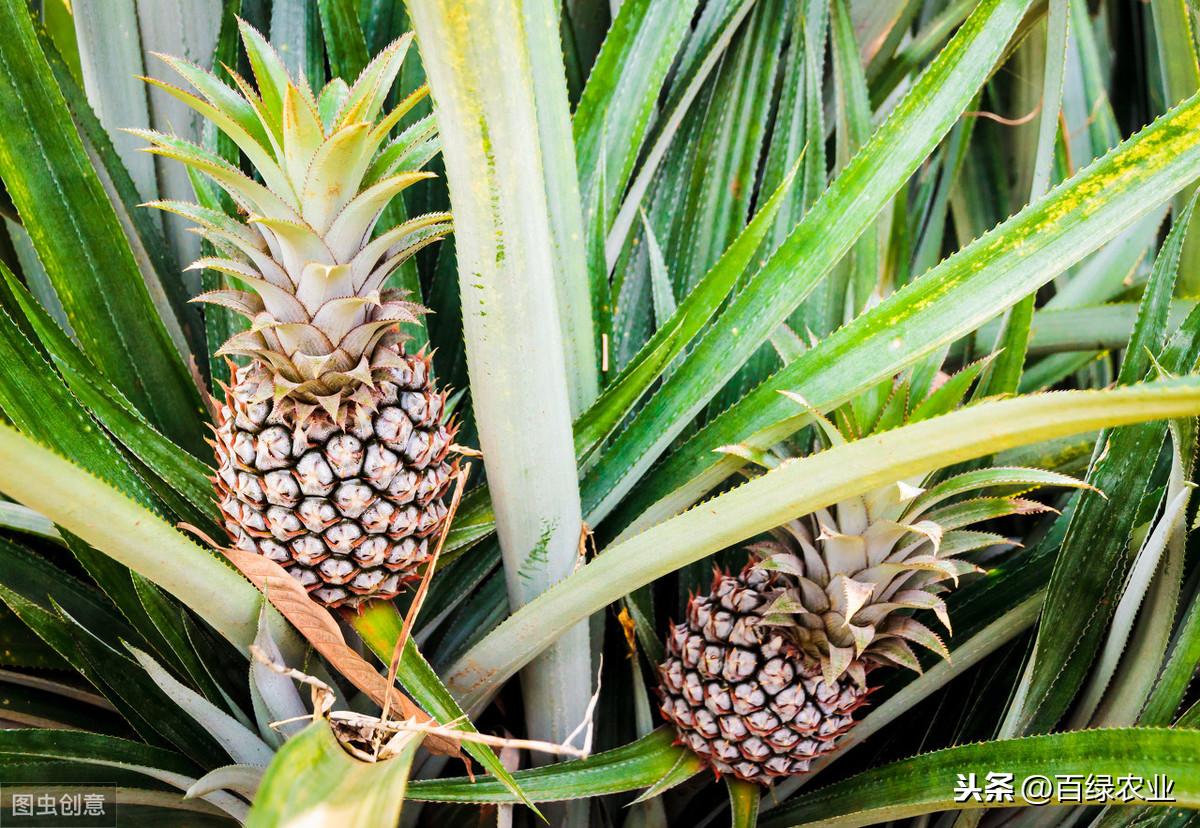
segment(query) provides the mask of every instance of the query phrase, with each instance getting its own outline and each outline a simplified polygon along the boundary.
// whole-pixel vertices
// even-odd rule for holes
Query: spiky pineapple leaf
[[[950,748],[877,768],[799,798],[765,814],[759,821],[761,828],[806,828],[810,826],[849,828],[940,811],[988,807],[983,802],[955,802],[955,785],[960,778],[973,776],[980,782],[998,768],[1013,774],[1015,795],[1013,803],[990,803],[995,807],[1010,807],[1029,803],[1022,795],[1022,785],[1028,778],[1040,775],[1054,779],[1057,774],[1109,775],[1114,779],[1136,775],[1142,796],[1146,797],[1148,781],[1159,774],[1173,781],[1172,799],[1158,804],[1194,808],[1200,805],[1200,731],[1132,728],[1065,733],[1022,739],[987,742]]]
[[[674,786],[702,771],[701,761],[685,748],[672,744],[676,734],[669,728],[662,727],[634,742],[587,758],[515,773],[514,777],[533,802],[562,801],[653,787],[667,777]],[[465,778],[421,780],[410,783],[407,794],[410,799],[433,802],[513,803],[520,801],[499,780],[481,779],[473,782]]]
[[[37,349],[23,335],[7,314],[0,312],[0,410],[29,436],[76,458],[76,462],[153,513],[163,514],[163,505],[129,460],[96,424]],[[182,638],[181,618],[163,612],[157,620],[149,615],[147,602],[158,604],[163,598],[153,588],[108,559],[93,552],[75,536],[68,534],[65,541],[99,585],[147,640],[176,663],[176,647],[169,642]],[[1,264],[0,277],[14,285],[15,296],[22,291]],[[186,645],[177,658],[194,662],[195,656]],[[75,348],[63,335],[64,345]],[[183,453],[172,445],[171,453]]]
[[[600,236],[594,243],[599,249],[593,251],[593,267],[598,267],[602,251],[604,270],[611,271],[634,224],[644,198],[683,122],[713,71],[719,66],[742,23],[755,6],[756,0],[720,0],[706,4],[679,58],[679,64],[661,115],[650,138],[640,168],[625,193],[622,203],[606,235]],[[603,229],[596,225],[590,228],[593,232]]]
[[[0,558],[5,574],[3,599],[17,615],[21,615],[20,607],[32,606],[44,612],[52,611],[52,602],[67,609],[71,615],[91,629],[104,632],[110,644],[117,645],[120,639],[136,640],[136,633],[110,602],[98,595],[92,587],[23,547],[4,538],[0,538]],[[44,636],[40,630],[34,630],[59,652],[68,639],[54,635],[52,630]],[[66,660],[72,661],[69,652]],[[15,600],[19,607],[11,605]]]
[[[185,715],[181,715],[175,699],[159,687],[151,677],[123,652],[105,642],[97,633],[84,627],[65,610],[52,602],[53,621],[72,642],[72,648],[88,666],[86,673],[89,680],[121,713],[142,738],[151,744],[170,745],[206,768],[227,760],[219,743],[204,726]]]
[[[370,763],[353,758],[338,743],[328,723],[321,720],[314,722],[286,743],[268,768],[259,788],[246,825],[250,828],[298,828],[303,825],[334,824],[348,828],[390,828],[397,824],[405,798],[412,761],[420,744],[420,737],[415,734],[399,754],[385,761]]]
[[[141,154],[135,139],[118,131],[124,127],[151,127],[147,97],[137,88],[138,78],[144,71],[135,0],[117,0],[110,2],[83,1],[73,7],[76,35],[79,43],[83,82],[92,109],[101,114],[102,122],[111,135],[122,164],[129,172],[144,201],[157,197],[157,184],[153,158]]]
[[[127,448],[138,461],[152,469],[156,477],[155,493],[183,519],[194,521],[200,528],[210,531],[216,527],[212,490],[207,468],[164,436],[142,417],[117,388],[95,372],[85,356],[42,307],[37,304],[7,269],[0,266],[0,278],[4,279],[32,328],[78,402]],[[29,385],[45,383],[53,374],[48,371],[21,381],[17,387],[24,387],[29,394]],[[77,442],[82,436],[63,428],[60,435]],[[48,440],[48,432],[58,433],[61,426],[33,433]],[[80,456],[76,445],[66,451],[78,460]]]
[[[119,156],[114,144],[119,137],[133,139],[127,133],[106,129],[90,107],[84,90],[75,79],[56,50],[49,48],[43,36],[42,45],[48,62],[84,143],[85,150],[94,162],[97,175],[121,224],[156,309],[176,347],[184,354],[203,343],[198,334],[199,314],[197,308],[187,306],[188,287],[179,275],[177,260],[168,246],[169,237],[159,219],[140,207],[146,199],[128,171],[124,158]],[[134,124],[111,121],[114,129]],[[149,192],[152,196],[158,190],[151,188]]]
[[[606,234],[651,123],[653,110],[674,59],[684,42],[697,0],[668,3],[638,0],[621,5],[591,70],[573,118],[573,127],[582,201],[589,235],[598,229]]]
[[[1029,355],[1042,355],[1065,351],[1092,351],[1122,348],[1128,341],[1140,305],[1135,302],[1115,302],[1106,304],[1063,308],[1043,308],[1035,312],[1032,322]],[[1170,305],[1168,325],[1172,329],[1178,326],[1196,304],[1193,300],[1173,299]],[[992,341],[999,329],[997,324],[990,323],[981,327],[976,337],[979,343]]]
[[[472,709],[568,627],[633,590],[684,565],[801,515],[878,487],[878,480],[899,480],[1021,444],[1106,426],[1185,416],[1200,412],[1200,378],[1184,378],[1104,391],[1074,391],[988,402],[820,452],[784,465],[680,515],[612,545],[566,579],[520,609],[458,661],[445,681],[466,709]]]
[[[0,18],[8,35],[0,48],[0,113],[7,127],[0,136],[0,172],[85,352],[151,421],[182,445],[202,453],[202,406],[183,356],[176,349],[159,318],[118,219],[89,160],[36,37],[25,2],[6,0],[0,5]]]
[[[1122,582],[1132,562],[1127,552],[1140,501],[1167,430],[1164,423],[1147,423],[1103,432],[1100,438],[1101,452],[1094,458],[1086,480],[1096,491],[1083,491],[1077,510],[1073,514],[1049,584],[1045,613],[1032,659],[1022,679],[1020,691],[1006,714],[1004,734],[1017,735],[1049,731],[1066,711],[1087,676],[1114,608],[1109,584]],[[1131,336],[1131,348],[1118,380],[1127,386],[1149,371],[1149,375],[1190,373],[1200,357],[1200,312],[1193,312],[1167,344],[1167,311],[1186,225],[1182,223],[1172,230],[1160,253]],[[1113,501],[1106,500],[1099,492],[1121,493]]]
[[[274,750],[244,724],[216,706],[176,679],[148,654],[132,646],[126,645],[128,651],[158,688],[191,718],[212,738],[217,741],[235,762],[263,767],[267,766],[274,755]]]
[[[576,176],[568,161],[573,156],[559,43],[530,35],[558,27],[550,0],[499,6],[480,0],[412,0],[407,6],[421,44],[424,65],[437,110],[448,184],[455,192],[476,194],[455,202],[456,247],[472,402],[498,527],[511,604],[518,607],[570,573],[578,560],[581,518],[577,468],[571,426],[574,414],[590,403],[598,388]],[[563,740],[583,718],[592,692],[592,658],[586,626],[579,625],[536,665],[544,680],[532,683],[524,701],[529,732],[539,738]],[[519,213],[505,214],[488,204],[522,205]],[[508,426],[516,418],[529,427],[515,431]]]
[[[759,806],[761,787],[755,784],[743,781],[730,776],[726,781],[730,801],[731,819],[731,828],[756,828],[759,814]]]
[[[358,14],[357,4],[348,0],[319,0],[318,7],[332,74],[348,83],[354,81],[368,64],[369,58],[367,43]]]
[[[828,410],[971,331],[1048,280],[1062,268],[1086,255],[1165,201],[1173,191],[1200,174],[1200,98],[1194,98],[1153,123],[1094,164],[800,356],[705,427],[643,479],[616,519],[648,524],[688,506],[741,465],[737,459],[712,453],[718,446],[744,442],[758,448],[769,447],[807,422],[778,391],[797,391],[818,409]],[[591,489],[585,480],[585,503]]]
[[[584,517],[592,523],[605,516],[632,487],[695,415],[808,294],[873,221],[875,216],[951,127],[990,72],[1028,4],[1021,0],[982,3],[860,152],[848,164],[763,267],[746,284],[688,353],[684,362],[617,437],[583,481]],[[742,442],[736,437],[720,444]]]

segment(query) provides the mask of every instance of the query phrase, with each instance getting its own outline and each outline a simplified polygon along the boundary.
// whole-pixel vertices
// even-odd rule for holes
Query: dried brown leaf
[[[221,548],[224,554],[268,599],[271,603],[313,646],[332,666],[378,705],[395,704],[405,718],[423,723],[433,721],[412,699],[396,688],[391,695],[393,700],[389,702],[388,681],[368,662],[346,644],[340,629],[329,611],[312,600],[302,586],[275,562],[253,552],[231,548]],[[459,745],[444,737],[430,735],[425,740],[426,747],[435,753],[460,757]]]

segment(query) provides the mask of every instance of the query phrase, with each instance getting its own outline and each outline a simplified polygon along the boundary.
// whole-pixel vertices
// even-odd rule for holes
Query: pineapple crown
[[[390,201],[413,183],[433,176],[419,169],[441,148],[431,115],[420,119],[389,141],[393,129],[429,92],[424,85],[380,117],[412,39],[411,33],[394,41],[375,57],[351,86],[336,78],[315,96],[303,75],[296,81],[258,30],[239,20],[239,27],[256,86],[225,66],[237,89],[191,62],[159,54],[199,95],[152,78],[143,79],[187,104],[233,140],[262,180],[260,184],[217,154],[178,137],[150,130],[131,130],[151,143],[146,151],[180,161],[224,189],[238,207],[239,217],[193,203],[160,200],[149,205],[186,217],[220,255],[201,258],[190,267],[220,271],[244,289],[213,290],[192,300],[224,306],[250,319],[250,328],[227,339],[218,353],[247,356],[267,366],[273,379],[261,396],[281,404],[324,408],[334,419],[341,419],[349,406],[367,404],[375,379],[400,363],[398,323],[414,322],[425,309],[385,286],[389,276],[417,251],[451,232],[449,213],[422,215],[375,233]]]
[[[951,622],[943,596],[965,575],[984,571],[967,556],[989,548],[1020,545],[998,534],[967,528],[976,523],[1013,515],[1054,511],[1022,495],[1046,486],[1085,488],[1084,482],[1065,474],[1031,468],[991,467],[941,477],[938,473],[894,483],[796,519],[773,531],[771,539],[750,546],[753,566],[770,572],[762,623],[786,629],[803,654],[819,663],[825,681],[832,683],[844,675],[864,686],[867,669],[885,664],[922,671],[913,644],[949,658],[943,638],[912,615],[919,610],[930,610],[949,634]],[[787,394],[806,408],[818,427],[819,441],[829,446],[844,443],[851,428],[862,436],[958,406],[985,364],[981,361],[944,380],[920,401],[908,399],[912,388],[910,376],[887,382],[886,393],[876,393],[873,412],[861,400],[838,409],[831,421],[795,395]],[[791,462],[790,458],[737,446],[725,449],[769,467]]]

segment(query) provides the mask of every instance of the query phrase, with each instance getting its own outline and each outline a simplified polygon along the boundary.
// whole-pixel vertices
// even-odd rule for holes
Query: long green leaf
[[[643,199],[682,123],[710,75],[719,64],[735,34],[757,0],[717,0],[707,3],[680,58],[672,88],[636,176],[625,193],[623,202],[606,236],[596,242],[597,246],[603,244],[604,270],[611,271],[641,208]]]
[[[760,786],[729,777],[727,783],[732,815],[731,828],[756,828],[758,819]]]
[[[1189,378],[1105,391],[1084,391],[1027,397],[982,404],[839,446],[785,465],[685,513],[616,544],[513,615],[459,660],[445,682],[466,710],[472,710],[506,679],[557,638],[562,631],[627,593],[686,564],[821,507],[870,491],[879,485],[1027,443],[1106,426],[1184,416],[1200,410],[1200,379]]]
[[[817,409],[828,410],[972,331],[1153,210],[1200,173],[1200,99],[1194,98],[1139,133],[1097,162],[808,351],[696,434],[643,481],[622,510],[619,522],[647,525],[687,507],[739,468],[739,459],[713,453],[719,446],[739,443],[765,449],[799,428],[808,420],[779,391],[796,391]]]
[[[190,61],[201,67],[220,70],[213,57],[223,16],[237,14],[240,7],[238,0],[212,0],[208,3],[189,0],[137,0],[137,27],[143,54],[142,60],[150,74],[158,74],[164,65],[157,55],[164,54]],[[173,133],[188,140],[200,142],[207,128],[205,119],[183,102],[162,89],[151,86],[137,93],[148,96],[150,111],[150,126],[160,132]],[[161,222],[175,262],[181,267],[193,262],[200,254],[200,241],[188,222],[179,216],[165,214],[157,215],[158,211],[141,210]],[[193,200],[192,187],[185,167],[166,158],[154,157],[160,198],[187,201]],[[201,285],[198,273],[168,274],[186,287],[190,295],[197,293]],[[125,128],[131,124],[116,124]]]
[[[548,175],[561,176],[565,153],[574,154],[567,132],[565,86],[535,75],[554,62],[544,53],[548,44],[527,34],[545,31],[547,15],[558,26],[548,0],[489,2],[482,0],[414,0],[407,5],[417,33],[439,123],[457,233],[456,248],[472,403],[496,516],[510,603],[520,607],[572,571],[578,558],[581,516],[571,419],[583,388],[575,385],[582,363],[566,357],[583,332],[562,315],[564,292],[586,287],[586,280],[568,264],[562,218],[552,213],[569,207],[567,193],[547,193]],[[529,670],[525,703],[529,732],[536,738],[563,742],[582,720],[591,694],[591,655],[586,625],[581,625]]]
[[[318,6],[332,74],[352,84],[369,62],[369,54],[366,39],[360,22],[356,3],[351,0],[319,0]]]
[[[24,729],[0,731],[0,756],[9,762],[28,762],[65,761],[79,765],[91,765],[111,769],[136,772],[186,791],[195,781],[196,767],[177,753],[114,737],[77,731]],[[236,819],[243,820],[247,810],[243,802],[228,794],[216,792],[203,797]]]
[[[119,222],[90,163],[33,30],[26,4],[18,0],[0,2],[0,21],[8,35],[0,43],[0,117],[7,126],[0,135],[0,172],[85,352],[149,419],[181,444],[202,451],[202,409],[197,389],[156,312]]]
[[[735,297],[688,354],[681,366],[615,439],[583,482],[584,515],[592,523],[605,515],[629,490],[714,394],[766,340],[844,254],[957,119],[993,67],[1028,4],[1027,0],[992,0],[981,5],[870,140],[849,163],[775,253]]]
[[[550,767],[516,772],[514,776],[521,787],[535,802],[567,800],[616,793],[654,786],[666,778],[677,784],[701,771],[701,761],[685,748],[673,745],[674,731],[664,727],[628,745],[583,759]],[[465,779],[421,780],[409,784],[408,795],[411,799],[435,802],[513,803],[520,801],[498,780],[485,779],[472,781]]]
[[[1054,161],[1068,40],[1069,0],[1052,0],[1046,27],[1046,41],[1044,55],[1037,140],[1032,150],[1029,201],[1036,201],[1048,191]],[[1005,316],[1002,329],[993,349],[995,359],[982,380],[976,393],[979,398],[999,394],[1012,393],[1017,391],[1029,347],[1036,295],[1032,293],[1010,308]]]
[[[1037,311],[1032,319],[1029,354],[1041,355],[1065,351],[1093,351],[1123,348],[1129,339],[1138,310],[1138,302],[1116,302],[1110,304],[1063,308],[1048,308]],[[1168,320],[1168,329],[1177,328],[1196,305],[1193,301],[1176,299],[1171,302]],[[977,342],[992,342],[999,330],[999,323],[989,323],[978,330]]]
[[[1077,774],[1079,779],[1104,775],[1112,778],[1137,777],[1134,787],[1145,799],[1150,779],[1166,777],[1174,783],[1168,799],[1157,804],[1194,808],[1200,804],[1200,732],[1147,728],[1133,728],[1066,733],[1023,739],[980,743],[951,748],[871,770],[808,795],[760,820],[761,828],[805,828],[809,826],[851,828],[939,811],[989,807],[1018,807],[1032,802],[1021,794],[1027,779],[1047,776],[1054,792],[1056,775]],[[961,779],[984,783],[990,773],[1013,774],[1014,800],[999,802],[955,801],[955,787]],[[1061,804],[1056,795],[1031,804]]]
[[[599,223],[602,234],[607,232],[650,125],[654,107],[672,63],[688,31],[697,0],[662,2],[655,0],[631,0],[622,4],[591,70],[573,120],[576,153],[580,172],[580,189],[590,235],[592,225]]]
[[[46,57],[78,130],[89,158],[117,216],[156,309],[176,347],[182,353],[199,352],[202,340],[199,334],[200,314],[198,306],[188,304],[189,292],[188,277],[180,277],[180,268],[164,234],[164,220],[173,230],[174,224],[156,212],[141,207],[145,200],[118,154],[111,136],[94,113],[83,90],[71,74],[66,64],[42,36],[42,43]],[[57,308],[59,304],[56,296],[50,308]],[[196,234],[188,234],[194,244]]]
[[[1111,585],[1123,581],[1132,561],[1126,551],[1137,519],[1138,507],[1167,429],[1160,424],[1140,424],[1101,434],[1099,455],[1094,458],[1086,480],[1097,490],[1083,492],[1073,513],[1050,582],[1044,614],[1035,647],[1016,694],[1006,714],[1002,732],[1008,736],[1048,731],[1059,720],[1084,682],[1113,612]],[[1191,314],[1165,349],[1167,308],[1186,226],[1183,222],[1172,231],[1156,263],[1154,276],[1144,295],[1125,364],[1117,380],[1127,386],[1146,372],[1149,366],[1172,373],[1191,372],[1200,354],[1200,314]],[[1108,502],[1100,492],[1120,492],[1122,497]],[[1090,610],[1080,613],[1080,602]]]
[[[1185,0],[1152,0],[1150,6],[1154,37],[1158,52],[1158,63],[1165,102],[1172,105],[1193,95],[1200,87],[1200,68],[1194,36],[1194,19]],[[1200,232],[1195,232],[1185,245],[1183,255],[1184,266],[1181,272],[1181,294],[1192,297],[1200,291],[1200,281],[1196,274],[1200,264]],[[1190,188],[1176,198],[1175,209],[1177,214],[1182,211],[1194,189]]]
[[[0,278],[5,280],[22,311],[77,400],[95,417],[139,460],[155,472],[161,485],[155,491],[180,515],[207,531],[216,531],[215,506],[207,467],[175,445],[145,421],[117,389],[96,373],[79,349],[6,269],[0,266]],[[72,444],[78,444],[80,438],[38,419],[39,430],[30,433],[46,442],[62,437],[72,438]],[[18,380],[18,386],[43,383],[50,374],[46,372],[39,376]],[[74,445],[63,452],[79,460],[78,450]],[[70,410],[74,403],[63,403],[60,407]],[[135,490],[122,488],[127,493]]]
[[[145,73],[135,0],[76,0],[72,7],[84,86],[89,102],[112,139],[122,163],[129,172],[143,201],[159,198],[153,157],[141,152],[138,138],[120,130],[151,127],[146,90],[138,78]]]

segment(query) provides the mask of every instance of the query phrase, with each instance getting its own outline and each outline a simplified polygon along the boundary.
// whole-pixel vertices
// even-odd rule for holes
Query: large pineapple
[[[173,136],[143,130],[152,152],[176,159],[207,176],[232,197],[240,217],[188,203],[158,201],[154,206],[189,217],[218,254],[193,265],[225,273],[236,288],[209,292],[196,300],[228,307],[250,319],[250,327],[227,340],[218,353],[248,357],[249,364],[236,368],[218,411],[214,445],[218,466],[215,483],[226,528],[235,545],[277,561],[326,606],[356,606],[370,599],[392,597],[413,577],[446,521],[445,495],[455,470],[448,459],[454,429],[444,421],[445,397],[432,383],[428,356],[406,353],[398,323],[414,322],[423,309],[385,287],[391,275],[420,249],[450,232],[449,214],[430,214],[389,227],[376,227],[392,198],[430,174],[417,171],[437,150],[437,137],[428,117],[388,140],[396,125],[426,93],[423,88],[380,116],[412,38],[401,38],[380,53],[351,87],[336,79],[315,96],[304,79],[294,80],[260,34],[242,22],[240,29],[257,87],[232,73],[237,90],[191,63],[164,58],[202,97],[150,79],[201,113],[237,144],[261,179],[261,184],[213,153]]]
[[[833,750],[838,737],[854,725],[853,713],[868,699],[868,674],[881,667],[921,668],[912,644],[949,656],[940,636],[912,615],[929,609],[949,632],[950,623],[942,594],[963,575],[982,570],[961,555],[1008,543],[1002,536],[963,528],[983,520],[1047,509],[1041,504],[1016,496],[1042,485],[1082,485],[1071,477],[1033,469],[992,468],[962,473],[922,490],[919,479],[899,482],[792,521],[748,549],[751,560],[737,576],[717,572],[711,592],[690,598],[684,622],[671,625],[666,644],[667,658],[659,668],[661,709],[684,743],[716,771],[761,784],[808,771],[813,760]],[[856,428],[851,406],[837,413],[841,428],[860,434],[899,423],[912,404],[896,398],[909,393],[907,380],[869,416],[872,428]],[[831,444],[845,440],[844,432],[811,411]],[[945,393],[933,403],[945,407],[958,400]],[[788,459],[754,454],[770,466]],[[963,499],[963,495],[986,488],[986,495]],[[934,411],[919,406],[910,409],[927,416]],[[958,379],[962,395],[970,383]]]

